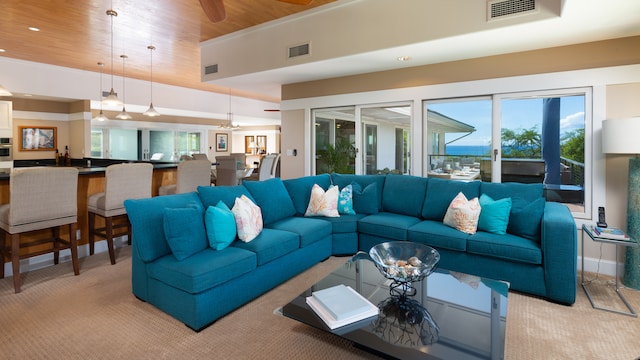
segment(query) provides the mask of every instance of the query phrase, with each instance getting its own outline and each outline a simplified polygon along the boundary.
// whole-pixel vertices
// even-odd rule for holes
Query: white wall
[[[8,58],[0,56],[0,76],[1,84],[15,94],[29,94],[63,99],[92,100],[92,109],[100,109],[100,72],[86,71]],[[162,84],[154,83],[153,100],[155,108],[164,116],[179,116],[221,120],[225,120],[230,106],[229,95]],[[278,108],[279,104],[265,101],[235,97],[231,97],[231,104],[235,122],[244,125],[279,125],[280,117],[278,112],[264,112],[265,109]],[[128,78],[126,82],[126,107],[129,112],[143,112],[149,107],[149,81]],[[107,80],[110,75],[104,74],[103,87],[108,92]],[[104,107],[105,110],[121,111],[119,107],[114,108]],[[162,117],[154,119],[162,123]],[[117,92],[122,90],[116,87]]]

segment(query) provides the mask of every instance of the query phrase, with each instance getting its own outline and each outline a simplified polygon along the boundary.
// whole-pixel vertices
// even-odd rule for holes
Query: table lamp
[[[640,154],[640,117],[635,117],[631,118],[614,120],[604,120],[602,123],[602,140],[603,152],[606,154],[633,154],[636,156],[629,159],[628,190],[627,217],[627,232],[629,236],[636,240],[640,239],[640,159],[637,154]],[[623,279],[622,281],[624,285],[635,289],[640,290],[640,247],[627,247],[625,255],[625,266]]]

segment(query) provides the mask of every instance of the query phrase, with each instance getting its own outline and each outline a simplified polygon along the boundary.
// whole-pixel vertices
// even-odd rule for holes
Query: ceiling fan
[[[226,17],[226,13],[224,5],[222,0],[199,0],[202,7],[205,13],[210,20],[215,23],[223,21]],[[294,4],[305,5],[309,4],[313,0],[277,0],[279,1]]]

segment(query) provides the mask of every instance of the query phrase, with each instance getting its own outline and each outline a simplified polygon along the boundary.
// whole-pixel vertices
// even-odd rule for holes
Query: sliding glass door
[[[361,119],[363,127],[362,147],[365,151],[363,158],[363,166],[364,174],[377,174],[384,173],[411,174],[410,148],[411,120],[411,105],[407,103],[400,104],[389,104],[370,106],[364,106],[360,108]]]
[[[344,108],[323,109],[313,111],[315,158],[314,166],[316,174],[327,173],[340,173],[351,174],[356,173],[356,132],[355,107],[346,107]]]
[[[567,204],[574,213],[579,214],[590,208],[590,182],[585,174],[589,173],[586,149],[591,147],[585,143],[585,132],[591,123],[590,116],[591,90],[585,88],[495,95],[490,97],[428,101],[424,102],[423,116],[425,152],[424,167],[427,176],[469,181],[474,180],[501,182],[543,183],[547,199]]]
[[[409,174],[411,170],[410,152],[411,130],[411,106],[407,103],[397,104],[366,106],[353,106],[341,108],[318,109],[312,111],[313,131],[312,137],[315,154],[314,170],[315,174],[336,172],[341,173],[370,174],[392,173],[403,174]]]

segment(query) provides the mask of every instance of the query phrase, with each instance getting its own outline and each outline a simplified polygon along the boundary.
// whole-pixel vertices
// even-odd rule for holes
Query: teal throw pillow
[[[222,250],[231,244],[234,240],[237,232],[235,219],[233,214],[226,204],[220,200],[216,206],[209,206],[205,214],[205,228],[209,246],[217,250]]]
[[[352,215],[356,214],[356,213],[353,207],[353,194],[352,185],[350,184],[345,187],[340,191],[338,201],[338,210],[339,214],[344,215]]]
[[[375,214],[379,212],[379,205],[377,185],[376,183],[371,183],[363,188],[356,181],[351,183],[352,188],[353,202],[354,211],[358,214]]]
[[[505,198],[497,200],[493,200],[489,195],[482,194],[479,199],[481,210],[478,223],[478,229],[484,231],[501,235],[506,234],[512,203],[511,198]]]
[[[242,185],[248,189],[252,197],[251,201],[260,207],[264,224],[269,224],[295,215],[296,211],[294,204],[283,182],[280,178],[274,178],[261,181],[244,181]]]
[[[198,207],[188,207],[186,208],[173,208],[165,209],[163,224],[166,240],[174,256],[181,261],[198,252],[203,250],[208,246],[202,212]]]
[[[516,197],[512,197],[512,208],[510,216],[510,220],[507,229],[508,233],[520,236],[535,241],[540,241],[540,229],[546,201],[543,197],[530,202],[522,198]]]

